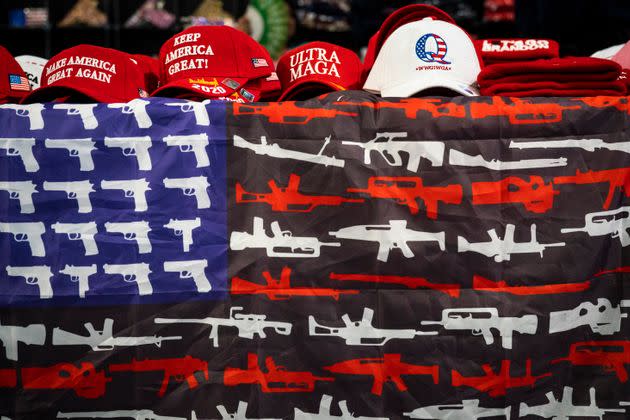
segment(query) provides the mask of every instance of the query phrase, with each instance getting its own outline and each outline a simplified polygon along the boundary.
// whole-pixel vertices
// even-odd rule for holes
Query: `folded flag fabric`
[[[524,83],[494,83],[481,89],[481,94],[485,96],[491,96],[495,95],[504,96],[560,96],[564,97],[569,96],[616,96],[625,95],[627,91],[626,81],[621,80],[617,80],[612,82],[564,82],[540,81]]]
[[[491,80],[480,80],[478,77],[478,82],[481,87],[487,86],[498,83],[523,83],[546,82],[566,83],[573,82],[589,82],[606,83],[613,82],[619,78],[622,72],[603,72],[601,73],[585,73],[581,74],[561,73],[554,74],[552,73],[534,73],[513,75]]]
[[[559,57],[559,45],[556,41],[548,39],[530,39],[508,38],[494,38],[490,39],[476,40],[474,42],[480,56],[486,65],[497,63],[515,62],[557,58]]]

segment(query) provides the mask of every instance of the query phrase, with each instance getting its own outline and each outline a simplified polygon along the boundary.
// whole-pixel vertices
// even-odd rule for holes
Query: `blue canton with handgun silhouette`
[[[0,213],[0,248],[3,254],[0,270],[0,304],[98,304],[147,303],[224,297],[227,272],[226,179],[225,111],[223,106],[168,100],[139,100],[124,104],[66,104],[2,105],[0,116],[7,124],[0,134]]]

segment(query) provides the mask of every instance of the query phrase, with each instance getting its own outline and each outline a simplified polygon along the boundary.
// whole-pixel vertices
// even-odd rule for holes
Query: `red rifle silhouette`
[[[604,276],[604,275],[616,273],[630,273],[630,266],[623,266],[614,269],[601,271],[595,274],[594,277]]]
[[[491,104],[479,102],[470,102],[470,114],[473,119],[480,119],[490,117],[498,117],[502,116],[507,117],[510,123],[515,125],[530,124],[553,123],[561,122],[563,119],[563,111],[580,109],[580,106],[563,106],[553,103],[532,103],[526,100],[511,97],[512,105],[507,104],[502,97],[493,96]]]
[[[601,183],[609,183],[609,189],[607,197],[604,203],[603,209],[609,209],[615,194],[615,189],[620,188],[626,197],[630,197],[630,168],[620,168],[598,171],[588,171],[583,173],[576,171],[576,176],[563,176],[554,178],[553,184],[574,184],[579,185]]]
[[[30,367],[21,369],[21,376],[24,389],[73,389],[78,396],[83,398],[92,399],[98,398],[104,395],[106,391],[106,384],[112,380],[106,376],[104,371],[97,372],[93,364],[86,362],[82,362],[79,368],[69,363],[62,363],[48,367]]]
[[[0,369],[0,388],[13,388],[17,386],[17,371],[14,369]]]
[[[284,366],[276,365],[272,357],[266,357],[265,362],[267,372],[263,372],[259,365],[257,354],[249,353],[247,360],[247,369],[227,367],[224,372],[224,386],[235,386],[243,384],[259,384],[263,393],[286,392],[313,392],[317,381],[326,381],[331,382],[335,379],[331,377],[318,377],[307,371],[288,371]]]
[[[406,391],[408,388],[401,376],[404,375],[428,375],[432,376],[434,384],[439,384],[439,366],[435,365],[431,366],[426,366],[414,365],[401,362],[401,354],[384,354],[382,358],[362,358],[343,361],[324,368],[330,372],[337,373],[355,375],[364,375],[373,376],[373,384],[371,392],[376,395],[382,395],[384,383],[389,382],[393,382],[399,391]]]
[[[299,192],[300,176],[291,173],[287,187],[278,187],[274,179],[268,182],[271,193],[254,193],[245,191],[240,183],[236,183],[236,203],[253,203],[260,202],[270,204],[273,211],[280,212],[311,212],[315,208],[319,206],[339,206],[343,203],[363,203],[364,199],[358,199],[346,198],[338,196],[322,195],[306,195]]]
[[[606,372],[615,372],[620,382],[624,383],[628,381],[628,372],[624,365],[630,363],[630,341],[584,341],[571,344],[568,357],[560,358],[552,361],[553,364],[563,361],[569,361],[575,366],[602,366]]]
[[[559,191],[555,191],[552,184],[546,185],[542,177],[538,176],[531,176],[529,181],[516,177],[511,176],[496,182],[472,182],[473,205],[482,205],[512,203],[521,203],[529,211],[536,213],[544,213],[553,208],[554,196],[559,194]]]
[[[358,106],[370,108],[375,110],[390,109],[404,110],[406,118],[411,119],[416,119],[419,111],[423,111],[427,112],[434,118],[446,117],[461,118],[466,118],[466,112],[465,106],[456,104],[451,101],[443,101],[439,99],[411,98],[407,99],[402,99],[397,102],[335,102],[334,106]]]
[[[353,113],[345,112],[333,109],[319,108],[308,108],[296,106],[294,102],[270,102],[265,105],[253,105],[249,104],[233,103],[233,113],[235,116],[250,115],[258,115],[267,117],[268,122],[272,123],[289,124],[298,124],[303,125],[308,123],[315,118],[333,119],[339,116],[345,116],[356,117],[358,113]]]
[[[266,285],[262,285],[245,280],[235,276],[232,280],[230,294],[246,294],[253,295],[258,294],[265,295],[271,300],[287,300],[294,296],[313,297],[328,296],[338,301],[341,294],[358,294],[359,290],[345,290],[321,288],[303,287],[291,287],[290,281],[291,269],[288,267],[283,267],[279,280],[275,279],[268,271],[263,272],[262,274],[266,281]]]
[[[501,293],[505,293],[522,296],[535,295],[555,294],[576,293],[590,289],[590,281],[574,283],[550,284],[546,285],[526,286],[510,286],[504,281],[493,281],[478,275],[473,275],[473,289],[479,291]]]
[[[485,393],[492,397],[505,396],[508,389],[530,386],[533,388],[536,382],[542,378],[551,376],[551,372],[536,376],[532,375],[531,359],[527,359],[526,364],[526,372],[524,376],[516,377],[510,376],[510,372],[511,360],[502,360],[499,372],[496,374],[490,364],[483,364],[482,368],[485,373],[485,376],[475,377],[465,377],[455,370],[452,370],[452,385],[456,387],[466,386],[471,387]]]
[[[388,275],[353,274],[348,274],[330,273],[329,277],[333,280],[344,281],[355,281],[375,283],[392,284],[403,285],[411,289],[426,288],[439,291],[445,293],[454,298],[458,298],[460,294],[460,284],[445,284],[433,283],[422,277],[415,277]]]
[[[595,108],[602,108],[613,107],[621,111],[626,111],[624,112],[630,113],[630,109],[626,97],[610,97],[599,96],[595,97],[586,97],[573,100],[576,101],[580,101],[589,106]]]
[[[199,385],[198,381],[194,374],[199,371],[203,373],[206,381],[209,380],[208,364],[204,361],[192,357],[188,355],[183,358],[178,358],[136,361],[138,360],[132,358],[132,362],[127,364],[113,364],[108,367],[111,372],[118,372],[129,371],[136,372],[159,371],[164,371],[164,375],[158,395],[163,398],[171,378],[178,382],[187,381],[189,389],[194,389]]]
[[[366,189],[352,188],[346,190],[353,193],[367,193],[371,198],[393,199],[400,205],[408,206],[411,214],[415,216],[419,211],[418,199],[422,200],[425,204],[427,217],[431,219],[436,219],[438,214],[438,205],[439,201],[450,204],[460,204],[462,200],[462,186],[457,184],[449,185],[444,187],[430,186],[424,186],[422,178],[416,177],[390,177],[382,176],[368,178],[368,185]]]

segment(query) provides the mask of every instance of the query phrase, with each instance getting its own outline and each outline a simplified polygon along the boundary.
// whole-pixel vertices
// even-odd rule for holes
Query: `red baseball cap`
[[[94,101],[106,103],[127,102],[136,98],[148,96],[146,90],[143,71],[138,64],[129,54],[112,49],[90,45],[82,44],[65,50],[51,58],[43,69],[41,87],[35,90],[22,101],[23,103],[46,102],[60,100],[78,95]]]
[[[279,100],[303,100],[312,98],[328,92],[344,90],[360,89],[362,82],[361,77],[362,65],[358,56],[352,51],[333,44],[322,42],[310,42],[287,52],[280,57],[277,70],[282,88],[282,94]]]
[[[181,98],[187,96],[201,97],[207,99],[235,100],[240,99],[250,102],[259,101],[262,90],[251,84],[256,80],[269,77],[274,71],[274,64],[267,50],[248,35],[236,29],[226,26],[193,26],[167,40],[160,50],[161,76],[161,86],[152,95]]]
[[[377,56],[386,39],[398,28],[403,25],[412,22],[421,20],[427,17],[431,17],[435,20],[440,20],[455,24],[455,20],[443,10],[433,6],[422,4],[413,4],[398,9],[388,16],[381,26],[379,30],[370,38],[363,66],[363,80],[365,80],[373,66]]]
[[[30,85],[25,73],[19,64],[6,48],[0,46],[0,104],[7,103],[17,103],[30,92]]]
[[[144,75],[145,85],[147,93],[150,94],[157,89],[159,85],[160,76],[160,62],[156,59],[147,55],[139,54],[133,54],[132,59],[136,61]]]

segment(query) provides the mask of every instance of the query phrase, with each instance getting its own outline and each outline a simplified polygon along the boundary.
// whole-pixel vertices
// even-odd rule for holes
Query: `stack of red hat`
[[[229,26],[193,26],[174,36],[163,45],[160,52],[160,87],[151,95],[194,100],[213,99],[240,102],[251,102],[269,99],[280,92],[280,83],[274,75],[274,64],[267,50],[248,35]]]
[[[481,94],[489,96],[493,95],[518,97],[535,96],[618,96],[626,94],[626,84],[619,79],[622,68],[616,63],[609,60],[587,57],[569,57],[542,60],[497,64],[485,67],[478,76]]]

